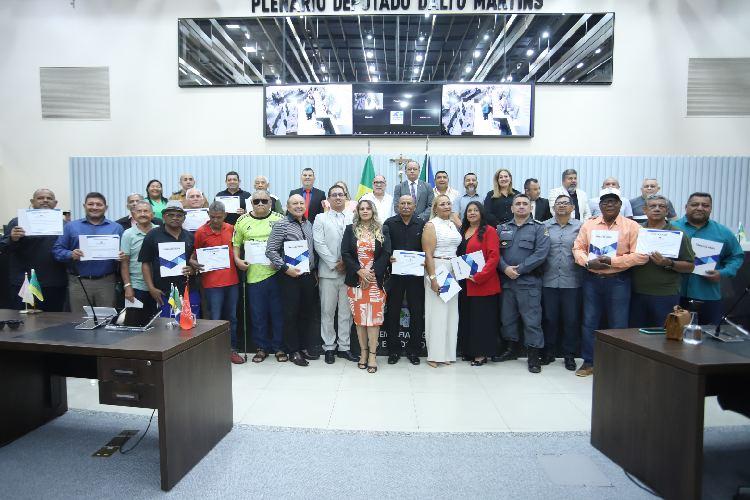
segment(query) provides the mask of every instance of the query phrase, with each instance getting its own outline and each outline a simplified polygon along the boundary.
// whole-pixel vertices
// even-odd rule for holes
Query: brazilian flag
[[[362,174],[357,193],[356,198],[358,201],[364,195],[373,191],[373,180],[375,176],[375,172],[371,156],[368,155],[363,168]]]

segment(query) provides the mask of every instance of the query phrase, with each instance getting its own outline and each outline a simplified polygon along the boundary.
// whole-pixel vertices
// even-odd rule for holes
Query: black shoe
[[[335,352],[332,350],[330,350],[325,352],[325,363],[328,364],[333,364],[335,361]]]
[[[474,358],[470,356],[466,355],[462,355],[461,357],[462,361],[473,361]]]
[[[412,354],[408,354],[407,357],[411,364],[414,365],[419,365],[420,363],[420,359],[418,355]]]
[[[517,342],[513,341],[509,341],[505,350],[498,356],[494,356],[490,359],[494,362],[503,362],[518,359],[517,348],[516,350]]]
[[[392,365],[396,364],[399,360],[400,358],[400,354],[390,354],[388,357],[388,364]]]
[[[527,347],[527,353],[528,371],[531,373],[540,373],[542,369],[541,368],[541,361],[539,355],[539,348]]]
[[[311,354],[307,352],[309,351],[304,350],[300,351],[302,356],[305,360],[317,360],[321,357],[320,356],[319,354]]]
[[[548,352],[544,352],[541,356],[540,361],[541,366],[546,366],[550,364],[550,363],[554,363],[556,360],[555,356]]]
[[[573,357],[567,357],[567,355],[564,359],[564,365],[567,370],[571,371],[575,371],[576,369],[576,363]]]
[[[352,351],[346,350],[348,351],[337,351],[336,356],[352,362],[358,362],[360,357],[356,355],[351,352]]]
[[[303,353],[299,351],[293,353],[290,358],[293,363],[298,366],[308,366],[309,362],[305,359]]]

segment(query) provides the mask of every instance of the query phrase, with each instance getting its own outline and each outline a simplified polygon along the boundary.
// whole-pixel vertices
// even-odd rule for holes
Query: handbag
[[[666,331],[666,338],[670,340],[682,340],[684,326],[690,323],[691,319],[691,313],[677,305],[675,305],[673,311],[669,313],[665,320],[664,327]]]

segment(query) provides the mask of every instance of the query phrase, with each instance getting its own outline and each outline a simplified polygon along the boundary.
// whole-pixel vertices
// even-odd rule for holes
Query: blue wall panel
[[[469,171],[478,173],[481,193],[490,190],[493,173],[503,166],[513,172],[514,186],[520,188],[527,177],[539,178],[544,197],[549,189],[560,184],[560,173],[567,168],[575,168],[579,173],[580,186],[591,196],[597,193],[603,179],[609,176],[618,177],[625,196],[637,197],[642,179],[647,176],[658,178],[664,194],[671,199],[680,214],[689,193],[696,191],[708,191],[714,195],[714,218],[735,230],[739,221],[750,222],[750,203],[747,198],[750,182],[750,157],[716,157],[640,156],[626,157],[594,156],[573,157],[562,156],[441,155],[431,157],[433,171],[446,170],[451,178],[451,185],[460,190],[462,176]],[[240,173],[243,187],[252,190],[252,181],[256,175],[266,175],[271,180],[271,191],[284,199],[289,190],[299,186],[299,172],[307,166],[316,170],[316,185],[324,190],[338,180],[344,180],[355,194],[366,155],[329,155],[310,156],[248,155],[218,156],[74,157],[70,159],[71,199],[74,217],[82,217],[82,198],[88,191],[100,191],[109,199],[109,218],[118,218],[125,214],[125,197],[132,192],[144,193],[147,180],[154,178],[161,180],[167,193],[177,190],[180,172],[190,172],[196,177],[198,186],[210,197],[224,188],[224,174],[231,169]],[[400,155],[372,155],[376,172],[385,174],[390,191],[398,179],[398,168],[389,160]],[[424,152],[402,155],[422,161]]]

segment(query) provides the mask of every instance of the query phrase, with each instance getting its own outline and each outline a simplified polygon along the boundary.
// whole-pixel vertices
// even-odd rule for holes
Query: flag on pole
[[[19,291],[18,295],[24,303],[29,304],[33,307],[34,305],[34,297],[33,293],[30,288],[30,284],[28,279],[28,275],[25,273],[24,277],[24,281]]]
[[[170,291],[170,295],[168,299],[168,303],[173,311],[175,316],[180,312],[181,308],[181,303],[179,293],[176,287],[172,283]]]
[[[31,269],[31,278],[29,284],[29,290],[33,295],[35,297],[40,301],[45,301],[42,293],[41,286],[34,269]]]
[[[362,174],[357,193],[356,198],[358,201],[364,195],[373,191],[373,181],[375,176],[375,172],[371,156],[369,154],[363,167]]]
[[[192,329],[195,325],[195,319],[191,307],[189,297],[189,284],[186,282],[182,303],[182,309],[180,315],[179,324],[181,329],[187,330]]]
[[[425,153],[423,164],[420,174],[420,180],[428,183],[431,187],[435,188],[435,183],[434,176],[429,155],[428,153]]]

